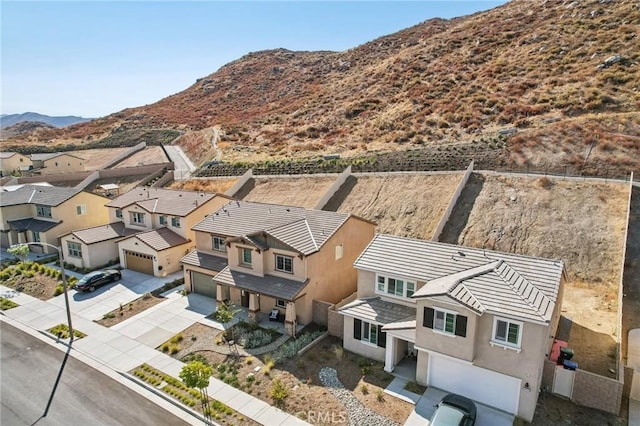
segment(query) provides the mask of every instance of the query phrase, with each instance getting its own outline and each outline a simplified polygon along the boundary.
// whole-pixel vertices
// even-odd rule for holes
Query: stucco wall
[[[89,245],[84,244],[71,233],[61,238],[61,245],[63,249],[63,254],[65,262],[72,264],[78,267],[94,269],[105,266],[113,261],[118,262],[118,247],[115,239],[101,242]],[[74,257],[69,255],[68,244],[69,241],[81,244],[82,258]]]
[[[180,270],[182,266],[179,261],[186,253],[190,244],[183,244],[169,249],[156,252],[155,250],[139,240],[135,237],[131,237],[118,243],[118,248],[120,260],[120,265],[126,269],[126,257],[124,253],[125,250],[146,254],[154,256],[153,262],[154,272],[154,276],[162,277]]]
[[[343,344],[344,348],[350,351],[374,360],[384,362],[385,358],[385,348],[383,348],[366,343],[356,339],[353,336],[354,318],[345,316],[344,319],[344,329]]]
[[[42,174],[48,174],[67,173],[80,172],[85,170],[85,160],[71,155],[65,154],[43,161],[44,168],[40,170]]]

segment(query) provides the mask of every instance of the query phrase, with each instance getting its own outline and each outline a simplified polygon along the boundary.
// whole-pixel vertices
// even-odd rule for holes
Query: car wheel
[[[120,281],[121,279],[121,275],[117,275],[116,277],[115,275],[114,281]]]
[[[89,287],[89,292],[94,292],[96,289],[95,285],[93,285]]]

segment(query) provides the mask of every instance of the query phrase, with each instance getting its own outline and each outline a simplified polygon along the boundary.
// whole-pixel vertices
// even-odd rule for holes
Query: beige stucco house
[[[0,152],[0,176],[6,176],[11,174],[15,171],[25,171],[30,169],[32,165],[31,160],[26,156],[19,153],[13,152]]]
[[[85,159],[69,153],[44,153],[40,154],[31,154],[31,161],[35,171],[41,174],[48,174],[63,173],[80,172],[85,171]]]
[[[564,262],[394,236],[378,234],[353,264],[358,271],[358,288],[355,300],[338,309],[344,318],[344,348],[384,362],[386,371],[393,371],[398,364],[413,366],[417,383],[470,397],[476,401],[516,415],[528,421],[533,418],[542,378],[543,362],[549,355],[559,320],[565,275]]]
[[[157,276],[164,276],[181,269],[180,260],[194,245],[194,233],[191,229],[195,224],[227,202],[230,198],[219,194],[146,187],[137,187],[106,203],[108,218],[102,225],[88,229],[75,230],[63,237],[66,260],[81,267],[92,268],[103,265],[114,259],[118,259],[122,267]]]
[[[186,288],[190,291],[201,293],[248,308],[250,319],[256,319],[259,313],[268,313],[277,308],[285,321],[285,329],[291,334],[297,325],[311,323],[313,316],[313,300],[335,303],[352,293],[356,287],[357,275],[352,263],[374,235],[374,223],[349,214],[270,204],[234,201],[227,204],[194,226],[196,249],[183,258]]]
[[[60,237],[75,228],[82,228],[107,222],[108,214],[105,204],[109,200],[101,196],[71,188],[66,188],[35,185],[25,185],[18,189],[0,194],[0,211],[1,241],[2,247],[8,247],[14,244],[23,243],[46,243],[60,246]],[[39,247],[33,244],[29,246],[33,250],[40,250],[44,253],[56,252],[51,248],[44,245]]]

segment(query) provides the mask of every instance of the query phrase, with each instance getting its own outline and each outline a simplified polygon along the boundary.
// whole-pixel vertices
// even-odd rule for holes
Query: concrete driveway
[[[414,410],[410,415],[405,423],[405,426],[424,426],[429,425],[429,421],[435,410],[435,405],[448,393],[437,388],[429,387],[425,392],[422,397],[417,403]],[[477,412],[476,426],[512,426],[514,421],[515,416],[495,409],[476,402]]]
[[[182,270],[161,278],[126,269],[122,271],[122,279],[114,283],[103,286],[90,293],[84,293],[73,290],[69,290],[69,295],[70,309],[74,314],[93,321],[100,319],[106,314],[137,299],[147,293],[155,290],[161,287],[165,284],[183,276]],[[59,295],[49,300],[50,303],[64,308],[65,304],[64,295]]]

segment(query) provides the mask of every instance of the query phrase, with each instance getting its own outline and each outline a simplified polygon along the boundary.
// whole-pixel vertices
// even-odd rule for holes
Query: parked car
[[[79,291],[86,291],[93,292],[99,287],[103,285],[117,281],[121,279],[121,272],[114,269],[109,269],[107,270],[100,270],[94,271],[85,275],[75,284],[74,288]]]
[[[477,411],[473,401],[463,396],[455,394],[448,394],[436,405],[436,409],[431,419],[430,424],[432,426],[472,426],[475,424]]]

